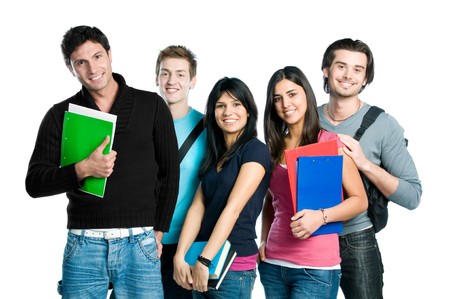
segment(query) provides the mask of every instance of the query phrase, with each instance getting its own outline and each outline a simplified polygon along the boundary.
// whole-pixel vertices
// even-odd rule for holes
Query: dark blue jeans
[[[191,290],[187,290],[177,284],[173,278],[173,274],[174,270],[173,260],[178,244],[163,244],[163,252],[161,258],[161,267],[162,279],[164,291],[164,298],[171,299],[192,299],[193,295]]]
[[[218,290],[210,289],[206,292],[201,292],[193,291],[193,298],[196,299],[250,299],[254,286],[256,278],[256,269],[251,270],[241,271],[228,271],[223,280]]]
[[[293,298],[310,299],[336,299],[339,288],[340,269],[328,270],[301,268],[291,268],[270,264],[265,262],[261,262],[258,267],[261,282],[264,288],[265,298],[270,299],[295,299]]]
[[[342,274],[340,282],[340,286],[344,294],[346,299],[379,299],[383,298],[382,292],[383,284],[383,276],[384,270],[380,252],[373,227],[365,230],[352,233],[339,237],[340,245],[340,254],[342,259],[341,266],[341,270]]]

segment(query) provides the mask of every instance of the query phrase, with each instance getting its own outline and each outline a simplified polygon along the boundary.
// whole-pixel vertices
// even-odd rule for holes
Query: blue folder
[[[343,199],[342,186],[342,178],[343,158],[340,154],[335,156],[301,156],[298,158],[297,183],[297,211],[304,209],[310,209],[317,210],[321,208],[329,208],[341,203]],[[315,232],[312,235],[328,234],[333,233],[342,233],[343,222],[331,222],[322,226]]]

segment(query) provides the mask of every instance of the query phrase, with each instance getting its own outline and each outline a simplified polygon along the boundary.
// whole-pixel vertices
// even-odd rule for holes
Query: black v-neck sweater
[[[53,106],[46,114],[39,129],[34,150],[30,160],[26,180],[26,190],[31,197],[40,197],[66,193],[69,202],[67,208],[68,220],[67,229],[121,228],[153,226],[155,230],[168,231],[178,195],[179,171],[178,147],[172,117],[168,107],[162,98],[154,92],[143,91],[128,86],[121,75],[114,73],[113,77],[119,84],[119,92],[109,113],[117,115],[117,121],[113,144],[113,149],[118,153],[113,172],[108,178],[104,197],[100,198],[78,190],[80,184],[77,179],[74,164],[60,168],[62,126],[64,113],[68,108],[68,104],[71,103],[99,110],[92,98],[84,87],[76,94],[68,99]]]

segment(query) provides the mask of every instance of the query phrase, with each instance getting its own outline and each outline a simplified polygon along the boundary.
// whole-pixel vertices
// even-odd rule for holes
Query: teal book
[[[69,104],[69,111],[65,111],[62,131],[61,152],[61,160],[60,165],[63,167],[80,161],[86,158],[102,143],[106,136],[110,136],[110,142],[102,153],[107,154],[111,151],[115,130],[116,116],[111,114],[73,104]],[[84,183],[80,190],[99,197],[103,198],[106,186],[107,178],[103,178],[87,177],[84,181]]]
[[[298,161],[297,192],[297,211],[304,209],[318,210],[321,208],[330,208],[342,202],[343,198],[342,182],[343,160],[343,156],[338,155],[334,156],[299,156]],[[342,232],[343,222],[331,222],[322,226],[316,231],[312,235],[328,234],[333,233],[338,233]]]
[[[237,255],[237,253],[232,249],[231,248],[226,257],[224,265],[220,274],[218,278],[214,279],[209,279],[208,282],[208,288],[218,290],[222,282],[230,267]]]
[[[209,269],[209,273],[208,288],[218,289],[222,281],[229,269],[237,254],[231,247],[230,241],[226,240],[216,255],[212,260]],[[185,260],[191,267],[195,266],[198,257],[202,252],[207,243],[206,241],[197,241],[192,244],[185,256]]]

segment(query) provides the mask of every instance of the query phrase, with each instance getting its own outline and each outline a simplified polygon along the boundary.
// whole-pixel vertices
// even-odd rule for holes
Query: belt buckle
[[[125,238],[130,236],[129,229],[125,228],[121,228],[111,231],[103,232],[103,238],[107,240],[121,238],[119,239]],[[137,235],[142,233],[145,231],[141,228],[131,228],[133,235]]]
[[[110,238],[110,234],[111,232],[106,231],[102,233],[102,238],[106,240],[109,240]]]
[[[129,236],[126,233],[127,231],[128,230],[119,228],[120,229],[118,229],[111,231],[104,232],[103,235],[104,239],[108,240],[113,239],[121,239]]]
[[[111,230],[109,239],[113,239],[122,238],[122,233],[121,229],[117,229],[119,230],[112,231]]]

